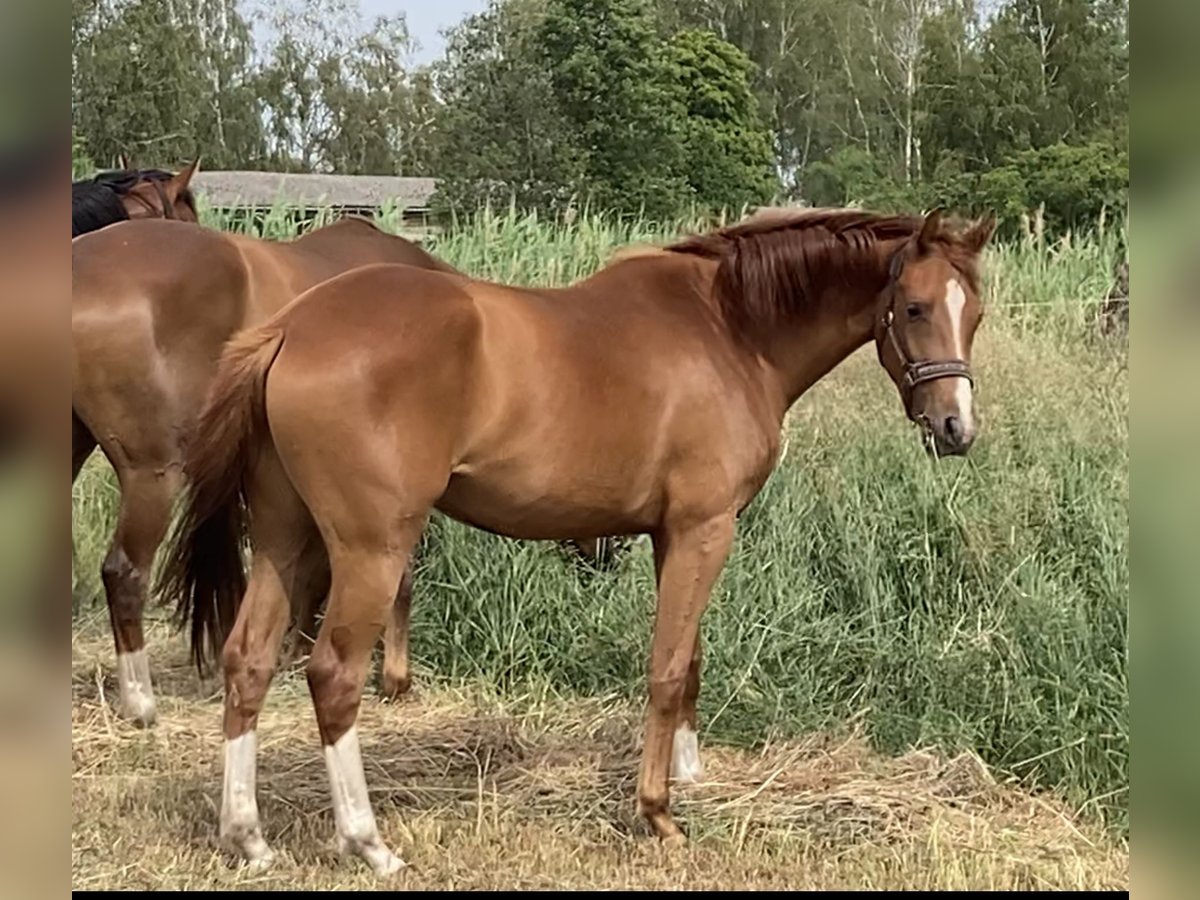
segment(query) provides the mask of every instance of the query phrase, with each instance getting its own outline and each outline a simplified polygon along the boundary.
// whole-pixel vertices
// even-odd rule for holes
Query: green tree
[[[582,151],[586,167],[588,192],[599,207],[628,212],[643,211],[651,217],[675,216],[691,198],[687,183],[680,173],[684,158],[684,120],[686,112],[671,78],[670,65],[648,0],[547,0],[545,16],[537,32],[537,47],[561,112],[569,126],[568,139]]]
[[[249,29],[234,0],[132,0],[113,4],[75,0],[72,23],[73,50],[72,107],[74,127],[97,162],[109,161],[126,152],[139,164],[173,165],[202,153],[209,166],[229,168],[262,155],[262,123],[250,67],[252,46]]]
[[[762,121],[758,100],[750,88],[754,66],[742,51],[709,32],[695,29],[678,32],[671,40],[667,51],[684,110],[682,172],[698,203],[711,208],[738,208],[768,201],[778,188],[770,135]]]
[[[566,207],[585,184],[584,155],[574,142],[569,124],[560,111],[548,72],[540,61],[534,42],[544,4],[538,0],[521,0],[505,3],[493,2],[486,11],[467,18],[449,34],[446,59],[435,67],[433,81],[442,102],[434,127],[433,169],[440,179],[434,205],[467,211],[487,203],[553,210]]]
[[[349,174],[426,174],[430,172],[429,131],[435,117],[435,102],[427,73],[410,73],[404,62],[411,54],[411,45],[404,17],[378,17],[367,28],[362,21],[356,0],[310,0],[299,5],[282,0],[268,13],[275,39],[256,78],[267,116],[269,153],[273,165],[286,170],[339,172]]]
[[[423,175],[428,173],[427,131],[433,117],[432,100],[427,79],[413,79],[400,62],[410,53],[411,45],[404,19],[379,17],[371,30],[354,38],[347,56],[331,60],[324,73],[327,79],[321,99],[329,107],[330,129],[319,138],[322,161],[332,169],[349,174],[388,174]]]

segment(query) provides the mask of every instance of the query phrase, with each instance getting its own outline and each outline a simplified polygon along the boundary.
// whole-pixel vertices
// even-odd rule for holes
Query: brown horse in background
[[[120,509],[116,532],[101,571],[118,655],[119,713],[140,724],[154,722],[155,703],[144,643],[142,618],[154,555],[164,535],[180,485],[183,437],[200,409],[223,344],[239,329],[261,322],[314,284],[358,266],[382,262],[403,263],[448,273],[454,270],[407,240],[383,232],[364,219],[347,218],[288,242],[267,241],[160,219],[129,220],[73,240],[72,343],[72,480],[98,444],[114,467],[120,484]],[[407,622],[411,580],[407,575],[397,597],[397,618],[385,640],[384,692],[393,697],[408,689]],[[310,630],[315,607],[302,617],[300,628]]]
[[[123,157],[121,170],[101,172],[89,179],[74,181],[72,185],[72,238],[120,221],[147,218],[164,218],[190,222],[198,222],[198,214],[190,183],[199,166],[198,159],[177,173],[156,169],[130,169]]]
[[[220,836],[241,855],[259,865],[270,862],[256,803],[256,726],[291,608],[308,602],[312,571],[331,565],[330,600],[306,670],[330,780],[339,845],[386,875],[403,865],[379,836],[366,784],[355,723],[371,652],[431,509],[517,539],[648,533],[653,540],[658,594],[637,805],[657,835],[677,844],[684,836],[669,812],[669,775],[692,781],[700,775],[695,712],[700,683],[699,620],[733,543],[736,519],[761,488],[776,462],[785,412],[809,387],[872,338],[910,418],[919,423],[937,455],[966,453],[975,436],[969,359],[981,308],[976,260],[993,230],[990,220],[952,233],[939,218],[880,216],[853,210],[816,210],[766,216],[618,262],[570,288],[552,290],[512,288],[442,272],[372,265],[316,286],[265,325],[235,339],[224,354],[185,465],[190,490],[163,574],[192,620],[196,654],[223,646],[225,767]],[[239,544],[247,526],[253,549],[250,580],[242,597]]]

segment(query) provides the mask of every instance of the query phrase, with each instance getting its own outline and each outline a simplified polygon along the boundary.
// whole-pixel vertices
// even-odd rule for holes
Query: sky
[[[456,24],[468,15],[482,11],[487,5],[487,0],[359,0],[364,20],[369,21],[380,15],[393,15],[400,11],[405,14],[410,34],[421,45],[412,60],[418,64],[428,63],[440,58],[444,49],[444,42],[438,31]]]

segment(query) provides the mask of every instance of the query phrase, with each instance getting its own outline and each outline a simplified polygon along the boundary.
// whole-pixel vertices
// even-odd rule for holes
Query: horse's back
[[[323,227],[308,232],[296,240],[280,245],[294,252],[327,259],[340,266],[339,271],[346,271],[354,267],[375,264],[399,264],[456,274],[454,268],[429,253],[416,243],[382,230],[366,219],[353,216],[347,216]]]
[[[120,316],[146,317],[152,323],[161,345],[204,338],[215,329],[223,333],[241,326],[246,312],[248,274],[243,257],[229,237],[217,231],[178,221],[148,219],[121,222],[73,240],[73,318],[101,328],[112,327]]]
[[[313,348],[317,352],[336,356],[340,350],[357,349],[361,361],[404,355],[442,352],[455,341],[455,336],[475,333],[478,315],[465,277],[413,265],[385,262],[367,264],[336,274],[305,291],[272,318],[272,325],[283,330],[289,343]]]
[[[222,234],[191,224],[158,220],[133,220],[84,235],[73,242],[72,342],[73,374],[73,407],[94,434],[115,435],[119,445],[104,450],[133,453],[139,447],[156,458],[170,458],[179,427],[199,405],[223,343],[245,323],[249,298],[246,268],[238,251]]]
[[[655,520],[665,488],[660,476],[682,442],[714,437],[734,420],[713,413],[722,403],[721,386],[703,349],[704,326],[686,326],[672,304],[653,309],[598,287],[575,291],[525,290],[403,266],[371,266],[328,280],[302,296],[269,325],[283,331],[282,349],[267,379],[267,412],[277,447],[305,447],[302,459],[285,462],[316,482],[323,467],[350,465],[365,481],[390,478],[382,473],[397,464],[440,479],[437,505],[452,516],[518,537],[550,538],[639,528]],[[636,292],[636,279],[618,287]]]

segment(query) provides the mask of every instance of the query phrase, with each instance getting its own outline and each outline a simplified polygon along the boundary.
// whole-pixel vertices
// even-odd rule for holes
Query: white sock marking
[[[679,783],[695,784],[703,779],[703,767],[699,752],[698,737],[695,731],[686,724],[680,724],[674,734],[671,773],[672,778]]]
[[[337,742],[324,748],[340,848],[343,853],[349,852],[360,856],[380,875],[391,875],[405,866],[404,862],[387,848],[379,836],[375,819],[368,795],[356,726],[352,726]]]
[[[225,761],[220,829],[220,835],[241,855],[257,867],[266,867],[273,859],[273,854],[262,836],[256,797],[256,732],[252,730],[225,743]]]
[[[154,722],[156,711],[147,656],[144,649],[133,652],[118,654],[117,661],[119,696],[119,712],[123,717],[145,724]]]

